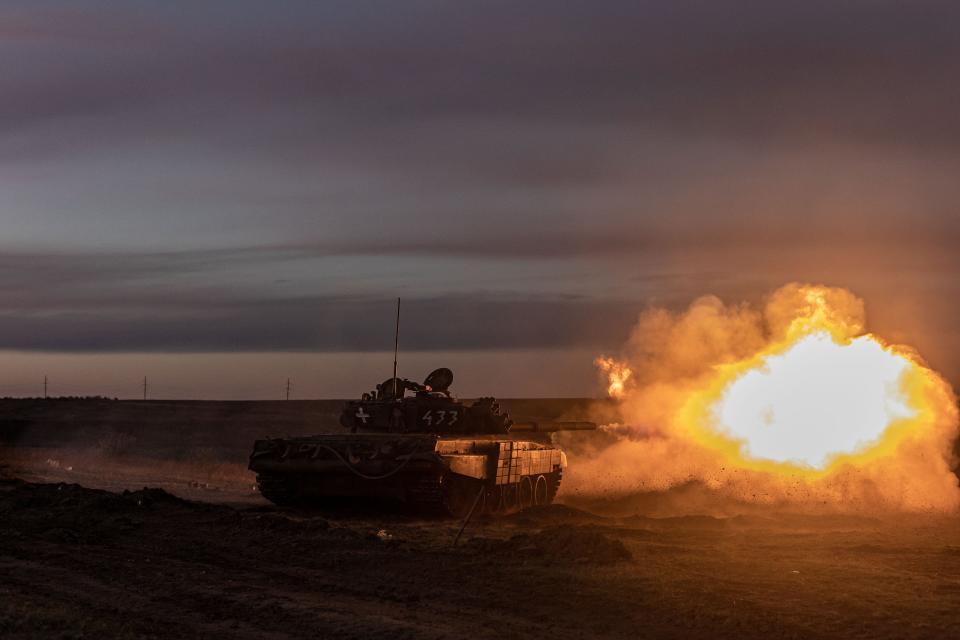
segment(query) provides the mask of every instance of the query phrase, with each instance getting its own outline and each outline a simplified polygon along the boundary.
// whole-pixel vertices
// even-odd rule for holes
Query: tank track
[[[441,476],[430,474],[411,478],[406,487],[406,502],[416,510],[424,513],[437,514],[444,513],[443,488]]]
[[[449,479],[441,475],[429,474],[418,475],[408,479],[406,486],[405,499],[408,505],[417,512],[433,515],[456,516],[453,505],[447,492],[454,488]],[[300,479],[295,476],[262,473],[257,475],[257,487],[262,496],[278,506],[294,506],[304,504],[308,500],[299,489]],[[487,513],[496,513],[501,505],[501,497],[497,492],[502,488],[490,488],[478,505]],[[549,474],[544,474],[547,484],[546,504],[551,504],[557,495],[562,479],[562,471],[559,470]],[[468,488],[468,494],[475,495],[476,488]]]
[[[273,474],[264,474],[262,473],[257,475],[257,487],[262,496],[278,506],[289,506],[298,504],[302,501],[302,497],[297,491],[295,487],[291,486],[292,482],[289,478]]]
[[[553,478],[547,477],[547,485],[548,491],[546,504],[552,504],[559,490],[562,480],[563,471],[560,469],[550,474],[547,474],[547,476],[553,476]]]

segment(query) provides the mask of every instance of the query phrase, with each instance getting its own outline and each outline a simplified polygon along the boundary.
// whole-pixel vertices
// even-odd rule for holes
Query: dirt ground
[[[779,514],[734,517],[604,518],[558,504],[504,519],[472,522],[456,547],[457,522],[416,518],[396,512],[311,512],[277,509],[254,498],[239,503],[189,502],[157,488],[117,494],[64,483],[41,484],[10,480],[0,483],[0,631],[3,638],[202,637],[273,638],[530,638],[655,637],[659,638],[776,637],[899,638],[960,636],[960,524],[956,519],[907,517],[880,519]]]
[[[744,515],[663,517],[666,496],[650,496],[629,514],[602,515],[560,504],[505,518],[472,521],[455,547],[458,521],[417,518],[395,510],[306,511],[275,508],[258,496],[241,457],[211,447],[190,455],[170,456],[171,447],[157,448],[147,431],[129,431],[140,448],[116,449],[112,440],[78,448],[75,437],[61,443],[48,427],[42,441],[27,434],[0,447],[0,540],[0,638],[208,637],[265,638],[726,638],[960,638],[960,518],[910,515],[808,515],[754,511]],[[671,499],[686,502],[690,488]]]

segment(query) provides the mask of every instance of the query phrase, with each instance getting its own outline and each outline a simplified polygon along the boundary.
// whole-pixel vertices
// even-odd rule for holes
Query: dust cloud
[[[911,379],[902,381],[917,408],[917,418],[899,425],[891,423],[878,441],[863,444],[857,451],[838,456],[824,469],[752,459],[739,442],[733,442],[702,413],[698,424],[690,424],[690,406],[713,393],[716,400],[743,371],[765,367],[764,354],[783,352],[798,336],[825,330],[842,343],[863,335],[867,320],[863,301],[844,289],[790,283],[770,294],[760,309],[744,303],[728,304],[713,296],[700,297],[681,312],[651,307],[640,316],[617,360],[632,371],[620,395],[620,423],[607,424],[590,436],[557,434],[557,442],[566,448],[570,463],[560,497],[571,504],[640,510],[658,495],[658,508],[690,513],[688,501],[701,513],[776,507],[785,509],[864,512],[899,511],[957,512],[960,499],[954,451],[958,422],[956,397],[945,379],[925,366],[919,355],[907,347],[882,345],[892,354],[910,359]],[[671,504],[670,495],[685,496]]]

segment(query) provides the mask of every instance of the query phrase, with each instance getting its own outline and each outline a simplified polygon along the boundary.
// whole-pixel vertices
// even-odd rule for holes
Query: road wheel
[[[523,476],[520,481],[518,490],[519,494],[518,496],[519,506],[521,510],[529,508],[534,505],[534,487],[530,476]]]
[[[488,512],[492,514],[499,515],[505,513],[506,510],[504,485],[497,485],[491,490],[490,499],[488,502]]]
[[[537,506],[548,504],[548,484],[544,475],[539,475],[536,480],[533,495],[534,505]]]
[[[512,513],[520,510],[520,496],[519,483],[503,485],[503,513]]]

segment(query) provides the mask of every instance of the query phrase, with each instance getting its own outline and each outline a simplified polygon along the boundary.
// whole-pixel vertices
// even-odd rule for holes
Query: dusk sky
[[[652,304],[681,309],[700,294],[753,302],[787,281],[845,286],[866,300],[870,330],[913,346],[956,384],[960,379],[960,4],[953,2],[820,1],[504,2],[54,2],[13,0],[0,6],[0,395],[38,395],[48,373],[53,393],[136,397],[145,374],[161,397],[279,398],[288,375],[299,398],[356,396],[390,375],[395,297],[403,298],[400,374],[418,379],[437,366],[452,366],[461,395],[540,396],[598,395],[593,355],[618,351],[640,310]]]

